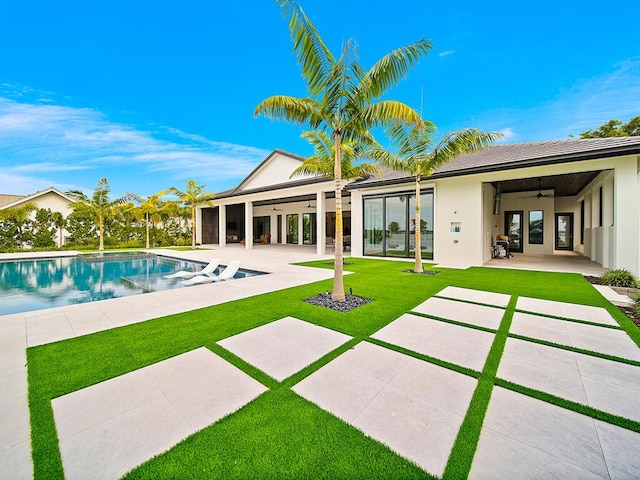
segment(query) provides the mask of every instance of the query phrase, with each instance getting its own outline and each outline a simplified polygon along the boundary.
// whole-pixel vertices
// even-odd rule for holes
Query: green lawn
[[[379,260],[351,259],[345,269],[356,273],[345,277],[346,289],[352,288],[354,294],[374,298],[373,302],[348,313],[333,312],[300,301],[331,288],[331,280],[158,319],[29,349],[27,355],[35,479],[62,479],[63,475],[50,400],[60,396],[202,346],[206,347],[235,365],[269,388],[267,392],[237,412],[183,441],[169,452],[151,460],[129,474],[131,479],[188,478],[430,478],[421,469],[360,432],[293,393],[289,388],[362,340],[369,340],[370,335],[448,285],[605,307],[640,346],[640,331],[579,275],[480,268],[461,270],[442,269],[439,275],[414,275],[401,272],[414,264]],[[355,339],[281,383],[276,381],[216,345],[216,341],[286,316],[292,316],[348,334]],[[468,474],[491,393],[515,304],[512,297],[483,371],[474,372],[386,345],[404,353],[452,368],[479,379],[471,406],[464,420],[445,472],[445,478],[463,478]],[[503,385],[640,432],[640,425],[544,394],[497,381]],[[325,260],[306,264],[331,269]]]

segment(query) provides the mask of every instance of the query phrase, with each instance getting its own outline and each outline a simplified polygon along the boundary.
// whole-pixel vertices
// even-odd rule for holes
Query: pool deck
[[[265,388],[206,349],[199,349],[57,398],[52,403],[66,478],[84,479],[89,471],[94,478],[120,478],[123,473],[258,396]],[[262,276],[18,314],[0,316],[0,478],[25,479],[33,477],[27,386],[26,348],[331,278],[332,270],[296,266],[291,263],[322,259],[331,260],[333,255],[317,256],[314,247],[273,246],[248,250],[238,246],[192,251],[154,250],[157,254],[204,262],[217,258],[242,261],[241,267],[270,273]],[[391,448],[433,474],[441,476],[477,381],[473,378],[363,341],[293,387],[294,391]],[[511,331],[521,337],[509,338],[497,374],[500,378],[637,421],[640,367],[540,344],[528,339],[553,339],[556,343],[640,361],[640,351],[603,308],[519,297]],[[640,454],[640,434],[495,386],[469,478],[515,478],[528,471],[529,478],[544,478],[554,471],[560,478],[637,478],[640,469],[634,459]],[[375,339],[481,372],[510,296],[449,286],[372,335]],[[277,379],[285,378],[348,340],[344,335],[289,317],[220,341],[220,345]],[[238,399],[218,398],[218,382],[237,386]],[[118,446],[132,438],[145,447],[139,452]],[[159,417],[171,423],[165,432],[152,429]],[[113,402],[114,392],[127,392],[126,397]],[[256,352],[255,345],[270,346]]]
[[[258,247],[248,250],[237,245],[223,248],[190,251],[152,250],[156,254],[208,263],[213,258],[221,258],[223,265],[232,260],[241,260],[241,267],[270,273],[236,281],[208,284],[81,304],[0,316],[0,391],[4,393],[0,401],[0,477],[15,480],[33,478],[27,385],[26,348],[88,334],[164,316],[315,282],[331,278],[334,271],[291,265],[291,263],[325,259],[331,260],[333,255],[317,256],[315,248],[278,246],[262,250]],[[0,254],[0,260],[71,256],[77,252],[60,252]]]

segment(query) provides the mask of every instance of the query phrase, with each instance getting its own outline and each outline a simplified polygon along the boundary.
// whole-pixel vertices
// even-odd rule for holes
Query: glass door
[[[555,246],[556,250],[573,250],[573,213],[555,213]]]
[[[505,235],[507,235],[509,240],[509,252],[523,252],[522,237],[523,239],[523,211],[505,211]]]
[[[298,244],[298,214],[291,214],[286,216],[287,228],[287,237],[286,235],[287,244]]]
[[[317,236],[316,232],[317,230],[316,213],[303,213],[303,244],[308,245],[315,245]]]

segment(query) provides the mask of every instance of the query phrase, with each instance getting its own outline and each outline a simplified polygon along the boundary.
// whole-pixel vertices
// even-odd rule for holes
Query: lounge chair
[[[173,278],[189,278],[194,277],[200,275],[206,275],[211,274],[215,271],[219,264],[221,260],[219,259],[212,259],[207,266],[202,269],[198,271],[179,271],[168,275],[164,275],[164,278],[170,279]]]
[[[232,279],[239,269],[241,262],[237,261],[231,261],[223,271],[218,275],[209,274],[205,275],[199,275],[189,279],[180,282],[181,284],[186,285],[191,285],[207,283],[216,282]]]

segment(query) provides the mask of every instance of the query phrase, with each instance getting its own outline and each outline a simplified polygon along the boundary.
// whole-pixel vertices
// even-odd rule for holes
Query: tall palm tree
[[[203,204],[211,204],[211,202],[215,197],[215,195],[210,193],[203,193],[206,186],[204,185],[197,185],[196,180],[187,180],[186,186],[186,190],[183,192],[172,186],[169,191],[175,194],[184,205],[190,208],[191,214],[192,249],[195,249],[196,245],[196,235],[195,214],[197,206]]]
[[[66,225],[66,219],[61,212],[52,212],[52,219],[54,224],[58,230],[59,238],[58,243],[58,247],[62,247],[63,243],[62,233],[64,228]]]
[[[397,154],[381,148],[374,148],[369,151],[369,155],[381,163],[394,169],[410,173],[415,178],[415,259],[414,272],[423,273],[421,247],[421,225],[420,210],[421,180],[430,176],[438,168],[460,155],[477,151],[503,137],[503,133],[495,132],[481,132],[477,129],[467,128],[446,134],[435,146],[432,137],[436,130],[435,126],[430,122],[425,122],[424,126],[412,127],[400,124],[393,125],[388,131],[390,137],[398,147]]]
[[[162,208],[160,198],[170,192],[170,190],[163,190],[144,198],[132,193],[127,194],[128,198],[132,199],[139,203],[139,211],[145,216],[146,234],[146,248],[150,249],[150,219],[157,218],[158,214]]]
[[[332,300],[345,301],[342,256],[342,201],[341,142],[346,141],[373,145],[374,141],[369,130],[396,120],[402,120],[408,124],[421,125],[422,120],[417,112],[403,103],[390,100],[378,100],[390,87],[394,86],[407,75],[410,68],[415,65],[420,57],[427,54],[431,47],[430,42],[424,39],[413,44],[396,49],[381,59],[367,72],[359,63],[355,45],[352,40],[347,41],[339,58],[334,57],[321,38],[315,27],[302,8],[295,0],[278,0],[285,15],[289,17],[289,28],[297,57],[307,84],[308,97],[300,98],[282,95],[272,96],[262,101],[255,110],[255,115],[262,115],[272,119],[281,119],[297,124],[323,130],[332,137],[334,145],[334,160],[333,175],[335,186],[336,220],[336,238]]]
[[[104,220],[111,217],[114,213],[117,207],[127,202],[129,197],[125,196],[112,200],[108,197],[111,189],[106,178],[103,177],[99,180],[91,198],[90,198],[82,192],[77,190],[72,190],[65,193],[75,201],[74,207],[84,209],[93,215],[96,220],[99,232],[99,250],[104,250]]]

